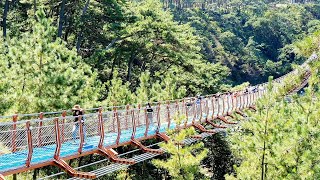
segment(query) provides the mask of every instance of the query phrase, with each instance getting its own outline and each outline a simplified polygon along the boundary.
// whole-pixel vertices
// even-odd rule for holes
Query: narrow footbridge
[[[73,177],[94,179],[115,169],[128,166],[163,153],[162,149],[154,149],[145,146],[140,142],[143,140],[157,138],[167,141],[171,138],[166,133],[167,129],[176,130],[191,127],[191,126],[198,130],[201,134],[185,141],[190,143],[196,139],[203,138],[215,133],[229,124],[237,124],[229,119],[233,117],[232,113],[236,113],[240,115],[244,115],[242,110],[246,108],[255,109],[254,103],[266,93],[267,84],[265,83],[256,86],[250,87],[248,91],[241,91],[230,93],[208,95],[199,100],[195,98],[186,98],[170,101],[160,102],[152,104],[153,111],[151,115],[147,112],[147,108],[141,104],[102,108],[88,109],[84,115],[85,123],[74,122],[75,118],[70,111],[52,112],[29,114],[25,114],[2,117],[0,118],[9,118],[8,122],[0,124],[0,179],[4,179],[5,176],[43,167],[51,165],[57,166]],[[109,167],[104,167],[103,173],[95,172],[81,172],[72,168],[66,161],[91,154],[99,154],[106,157],[115,163]],[[114,149],[129,144],[136,146],[146,153],[129,159],[121,158]],[[276,79],[271,83],[277,84],[281,84],[286,77],[296,74],[296,70]],[[302,84],[306,84],[310,74],[304,63],[302,67],[306,73]],[[178,123],[173,120],[177,117],[184,117],[182,122]],[[73,133],[76,123],[79,128],[77,134]],[[205,124],[209,124],[212,129],[206,129]],[[32,120],[21,120],[27,118]],[[303,87],[300,86],[295,89]]]

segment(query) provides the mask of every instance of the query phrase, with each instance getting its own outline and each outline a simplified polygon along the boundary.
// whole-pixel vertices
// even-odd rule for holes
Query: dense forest
[[[200,94],[209,94],[227,90],[232,86],[248,82],[255,84],[266,81],[269,75],[277,77],[289,71],[292,63],[301,63],[305,58],[294,51],[292,43],[317,30],[320,26],[320,10],[318,2],[303,4],[282,4],[282,6],[275,6],[276,1],[204,1],[201,8],[179,5],[179,1],[127,1],[123,0],[113,1],[80,1],[70,2],[64,1],[7,1],[0,3],[3,10],[1,46],[1,80],[0,89],[1,103],[0,113],[5,114],[47,111],[67,109],[77,102],[85,107],[92,107],[171,99]]]
[[[2,10],[0,44],[0,115],[11,115],[15,113],[26,113],[52,111],[69,109],[75,104],[80,104],[85,108],[171,100],[189,96],[204,95],[227,91],[238,85],[257,84],[268,81],[269,76],[277,78],[291,71],[295,64],[301,64],[314,52],[319,51],[320,7],[320,0],[278,0],[104,0],[78,0],[74,1],[60,0],[3,0],[0,4]],[[319,130],[315,127],[319,110],[318,73],[319,63],[315,63],[313,69],[313,80],[304,97],[294,97],[292,105],[282,99],[282,95],[272,94],[272,98],[262,99],[260,104],[261,113],[249,113],[252,118],[241,125],[241,130],[229,133],[227,137],[220,134],[207,138],[203,142],[177,152],[183,156],[193,156],[195,150],[199,155],[180,163],[185,163],[183,171],[177,171],[177,165],[170,161],[170,157],[166,155],[155,160],[135,165],[128,169],[105,177],[105,179],[245,179],[273,178],[296,179],[316,179],[320,177],[319,155]],[[28,180],[34,175],[46,176],[59,170],[49,167],[32,172],[19,174]],[[69,163],[78,166],[85,161],[100,160],[93,156]],[[266,163],[261,164],[260,158],[261,152],[266,158]],[[266,127],[258,124],[263,120],[271,124]],[[261,136],[252,136],[264,131],[263,127],[269,131]],[[191,133],[187,131],[180,134],[179,138],[184,137]],[[261,143],[265,143],[269,146],[261,151]],[[163,148],[174,150],[172,143]],[[283,119],[282,125],[277,124],[279,119]],[[290,131],[291,127],[298,131]],[[278,133],[285,128],[284,133]]]

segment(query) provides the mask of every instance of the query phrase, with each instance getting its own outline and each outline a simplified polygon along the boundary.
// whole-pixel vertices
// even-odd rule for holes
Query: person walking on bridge
[[[84,113],[83,109],[80,108],[80,105],[74,105],[73,109],[72,107],[73,116],[75,117],[74,122],[74,124],[72,132],[73,142],[76,143],[77,136],[79,132],[79,121],[81,121],[83,129],[84,142],[86,139],[86,129],[84,123],[85,118],[83,117]],[[81,119],[78,117],[81,116]],[[84,143],[85,145],[85,142]]]
[[[152,126],[154,125],[153,118],[153,110],[151,105],[148,101],[146,109],[147,113],[147,117],[149,122],[149,125]]]
[[[196,96],[195,103],[196,113],[195,111],[196,115],[196,120],[198,120],[201,116],[202,111],[201,108],[202,98],[200,94]]]

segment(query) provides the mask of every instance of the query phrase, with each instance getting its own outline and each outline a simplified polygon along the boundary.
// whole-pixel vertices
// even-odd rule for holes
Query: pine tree
[[[91,107],[97,103],[101,87],[100,83],[97,79],[97,73],[93,72],[91,68],[81,60],[74,50],[70,50],[65,47],[65,43],[59,40],[54,40],[55,34],[55,28],[51,25],[53,20],[45,18],[45,13],[41,10],[37,12],[37,20],[33,22],[33,28],[32,32],[27,32],[23,33],[18,37],[8,38],[7,43],[1,50],[1,68],[4,69],[1,73],[5,80],[1,82],[1,95],[6,102],[2,105],[6,109],[1,109],[2,113],[12,114],[16,112],[23,113],[58,110],[71,108],[75,103],[80,104],[85,107]]]
[[[135,98],[134,94],[130,91],[129,85],[128,81],[127,83],[123,83],[122,79],[118,77],[118,73],[116,70],[113,75],[113,76],[112,80],[106,83],[106,86],[109,88],[106,99],[102,102],[102,105],[107,106],[118,106],[122,105],[131,104],[133,103]]]
[[[183,146],[181,143],[182,141],[191,135],[193,135],[195,132],[193,128],[188,129],[184,129],[177,133],[172,135],[171,140],[167,143],[160,146],[164,149],[171,155],[167,160],[162,160],[156,159],[152,161],[155,166],[159,168],[163,168],[167,170],[173,179],[184,180],[194,179],[200,177],[205,178],[202,173],[204,170],[200,166],[201,161],[207,156],[208,149],[203,148],[203,142],[186,146]]]
[[[320,154],[319,145],[320,135],[319,133],[318,120],[320,105],[318,98],[320,98],[319,88],[319,76],[318,71],[320,67],[319,59],[313,61],[310,65],[312,74],[304,96],[299,96],[295,95],[290,97],[284,98],[288,91],[301,82],[303,72],[299,72],[296,76],[289,77],[285,80],[284,84],[273,87],[269,84],[269,92],[263,99],[258,102],[258,113],[250,113],[250,120],[242,123],[241,128],[238,132],[232,133],[229,139],[232,145],[234,154],[241,160],[241,165],[235,168],[237,173],[232,176],[227,176],[227,179],[300,179],[319,179],[319,175],[320,166],[318,166],[320,158],[316,154]],[[312,43],[305,43],[302,41],[299,45],[304,44],[303,52],[311,52],[309,47],[314,47]],[[313,38],[306,38],[305,41],[310,42]],[[309,57],[311,54],[306,53]]]

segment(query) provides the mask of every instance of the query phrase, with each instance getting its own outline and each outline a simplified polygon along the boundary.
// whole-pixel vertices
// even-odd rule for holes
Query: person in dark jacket
[[[201,106],[202,98],[199,94],[198,96],[197,94],[195,102],[196,108],[196,113],[195,111],[196,115],[196,119],[198,120],[201,116]]]
[[[149,123],[150,126],[153,126],[154,125],[153,118],[153,111],[152,107],[150,103],[147,103],[146,112],[147,110],[147,116]]]
[[[77,138],[77,137],[79,130],[79,120],[80,120],[79,116],[82,115],[81,120],[83,127],[84,140],[86,140],[86,129],[84,123],[85,118],[84,117],[83,109],[80,108],[80,105],[76,105],[72,108],[73,116],[75,116],[73,129],[72,131],[72,135],[74,143]],[[85,145],[85,142],[84,143]]]

